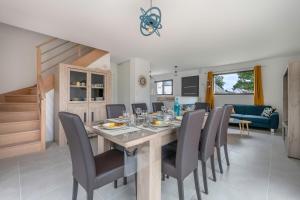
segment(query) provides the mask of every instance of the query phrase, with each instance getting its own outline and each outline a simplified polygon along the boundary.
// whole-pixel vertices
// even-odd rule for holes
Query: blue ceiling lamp
[[[160,36],[159,29],[163,28],[162,27],[161,22],[161,12],[159,8],[157,7],[152,7],[152,0],[151,0],[151,4],[150,8],[146,11],[142,8],[140,9],[142,14],[140,17],[141,22],[140,23],[140,30],[143,36],[149,36],[155,33],[159,36]]]

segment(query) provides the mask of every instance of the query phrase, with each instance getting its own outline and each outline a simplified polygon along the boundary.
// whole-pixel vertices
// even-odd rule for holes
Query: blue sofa
[[[249,126],[260,128],[273,129],[278,129],[279,120],[279,116],[278,112],[274,112],[269,118],[261,116],[261,114],[266,107],[272,107],[270,106],[261,106],[249,105],[233,104],[234,109],[235,113],[231,114],[231,117],[237,119],[250,121],[253,123]]]

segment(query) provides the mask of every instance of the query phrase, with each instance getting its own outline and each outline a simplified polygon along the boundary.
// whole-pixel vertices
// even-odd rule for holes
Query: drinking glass
[[[161,109],[164,114],[167,110],[166,106],[161,106]]]
[[[137,108],[136,110],[136,114],[139,116],[140,114],[141,116],[142,110],[141,108]]]

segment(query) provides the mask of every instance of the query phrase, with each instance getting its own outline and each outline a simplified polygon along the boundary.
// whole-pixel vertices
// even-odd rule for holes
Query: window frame
[[[174,88],[173,83],[173,79],[167,79],[169,80],[165,80],[155,81],[156,87],[156,95],[161,96],[173,95],[173,90]],[[171,81],[172,85],[171,83],[172,89],[171,94],[165,94],[164,85],[165,87],[164,82],[168,82],[166,81]],[[162,94],[158,94],[157,86],[157,82],[158,83],[161,82],[162,82]]]
[[[237,95],[254,95],[254,89],[253,87],[253,92],[251,93],[216,93],[215,90],[215,76],[222,75],[231,74],[243,72],[253,72],[253,78],[254,76],[254,71],[253,69],[249,69],[247,70],[235,71],[220,73],[214,73],[213,76],[213,83],[214,91],[214,95],[234,95],[232,96]]]

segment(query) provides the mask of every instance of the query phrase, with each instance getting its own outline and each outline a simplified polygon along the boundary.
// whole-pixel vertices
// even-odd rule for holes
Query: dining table
[[[161,182],[162,174],[161,176],[162,154],[162,146],[170,143],[176,140],[178,129],[181,124],[181,120],[172,120],[167,127],[157,127],[140,125],[134,126],[129,126],[119,130],[106,130],[100,127],[98,122],[87,126],[86,127],[87,131],[97,135],[98,149],[98,154],[105,152],[111,148],[112,144],[116,144],[129,151],[137,150],[137,200],[161,200]],[[117,122],[119,119],[107,119],[107,121]],[[203,128],[208,115],[208,113],[206,113],[203,125]]]

